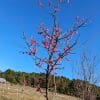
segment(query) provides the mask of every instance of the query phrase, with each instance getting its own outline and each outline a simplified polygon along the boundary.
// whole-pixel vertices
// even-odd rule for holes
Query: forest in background
[[[36,88],[40,87],[41,89],[45,88],[45,74],[43,73],[34,73],[36,72],[28,73],[24,72],[16,71],[9,69],[7,69],[7,70],[3,72],[1,70],[0,75],[0,77],[4,78],[9,82],[12,84],[18,84],[28,86],[35,88]],[[83,86],[84,81],[80,80],[81,79],[76,79],[70,80],[70,79],[63,76],[57,76],[55,77],[56,83],[56,85],[57,93],[69,95],[79,97],[81,98],[83,94],[82,92],[84,87]],[[87,82],[87,84],[86,82],[87,86],[91,86],[93,87],[91,91],[95,91],[96,96],[97,100],[99,100],[100,98],[100,87],[93,84],[91,84]],[[50,76],[49,87],[49,91],[51,91],[51,93],[54,89],[54,76],[52,75]],[[38,91],[37,89],[36,91]]]

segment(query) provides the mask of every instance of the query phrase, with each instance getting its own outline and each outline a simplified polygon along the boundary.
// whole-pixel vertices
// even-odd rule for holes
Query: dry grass
[[[12,85],[8,83],[6,84],[0,84],[0,100],[45,100],[44,96],[42,96],[44,95],[38,92],[37,93],[35,88],[33,88],[26,86],[25,87],[20,85]],[[80,100],[77,98],[65,95],[61,95],[57,94],[55,95],[51,93],[50,94],[50,100]]]

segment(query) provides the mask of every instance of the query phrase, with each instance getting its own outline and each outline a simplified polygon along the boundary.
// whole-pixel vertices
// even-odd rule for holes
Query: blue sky
[[[48,26],[48,24],[52,24],[51,19],[46,12],[39,8],[37,4],[37,0],[0,0],[0,69],[3,70],[10,68],[16,70],[24,71],[28,72],[37,71],[37,72],[42,71],[36,67],[35,66],[32,59],[28,56],[20,54],[19,51],[24,50],[24,42],[21,37],[22,37],[22,33],[23,31],[29,36],[30,34],[34,34],[34,37],[37,32],[36,27],[42,22],[46,23]],[[86,17],[91,17],[91,22],[87,27],[83,28],[80,30],[78,31],[82,34],[81,35],[79,42],[79,45],[87,39],[89,40],[87,44],[83,47],[76,50],[75,51],[76,54],[71,56],[72,61],[70,65],[69,61],[67,64],[66,62],[66,66],[69,66],[64,70],[59,72],[59,74],[66,76],[71,78],[72,76],[72,71],[71,71],[73,64],[74,63],[76,59],[78,59],[80,54],[82,50],[87,50],[87,49],[92,52],[90,53],[97,54],[99,58],[100,54],[99,52],[100,50],[100,10],[99,12],[100,6],[100,0],[72,0],[71,5],[66,7],[63,7],[61,11],[60,11],[58,15],[58,20],[60,24],[61,22],[61,26],[64,30],[74,24],[73,23],[75,18],[75,16]],[[44,1],[46,0],[42,0]]]

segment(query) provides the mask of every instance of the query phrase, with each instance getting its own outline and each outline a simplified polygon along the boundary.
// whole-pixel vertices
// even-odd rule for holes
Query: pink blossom
[[[56,38],[60,37],[59,36],[60,31],[59,28],[55,28],[54,33],[54,37]]]
[[[70,34],[74,34],[75,33],[71,30],[70,29]]]
[[[42,41],[43,46],[48,49],[49,47],[48,43],[46,41]]]
[[[55,28],[55,31],[54,31],[57,36],[59,32],[59,28]]]
[[[41,1],[42,0],[38,0],[39,7],[43,8],[44,5],[43,4]]]
[[[71,47],[68,45],[64,48],[64,52],[66,52],[66,50],[67,50]]]
[[[57,70],[59,68],[56,67],[54,68],[53,69],[53,70]]]
[[[51,45],[53,38],[51,36],[48,36],[49,42]]]
[[[36,48],[35,47],[32,51],[32,55],[33,53],[35,56],[36,52]]]
[[[56,52],[56,48],[52,48],[51,50],[52,52]]]
[[[32,45],[36,45],[36,40],[35,40],[31,38],[31,43]]]
[[[54,42],[52,42],[52,46],[55,47],[57,44]]]
[[[59,10],[59,8],[55,8],[55,12],[58,12]]]
[[[55,60],[58,62],[62,61],[61,60],[61,57],[59,57]]]
[[[73,37],[71,36],[68,36],[66,37],[68,41],[69,40]]]
[[[50,60],[48,60],[48,64],[52,64],[52,61]]]

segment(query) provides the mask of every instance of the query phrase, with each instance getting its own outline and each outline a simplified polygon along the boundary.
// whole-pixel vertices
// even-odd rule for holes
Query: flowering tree
[[[39,30],[38,34],[42,37],[40,41],[38,41],[35,39],[31,37],[29,42],[28,40],[27,42],[27,38],[24,32],[23,34],[23,38],[28,48],[28,51],[24,52],[23,53],[27,54],[33,58],[36,65],[37,66],[41,68],[46,71],[45,72],[46,90],[46,96],[45,94],[46,100],[50,99],[48,97],[48,87],[49,77],[51,73],[55,70],[55,71],[60,69],[60,70],[64,68],[65,67],[61,67],[62,60],[63,61],[69,61],[68,56],[73,53],[72,52],[74,47],[77,43],[79,37],[79,33],[77,33],[77,32],[80,27],[82,27],[87,24],[87,20],[85,19],[81,19],[78,17],[76,17],[75,24],[69,29],[65,32],[64,33],[60,26],[58,22],[57,21],[57,12],[58,14],[60,7],[61,9],[61,4],[66,2],[69,3],[69,0],[55,0],[57,1],[56,3],[52,3],[52,0],[48,0],[49,7],[51,12],[50,14],[52,17],[53,21],[51,30],[50,30],[43,24],[39,25],[38,30]],[[42,9],[44,6],[44,4],[39,0],[39,5]],[[40,57],[39,54],[41,54],[42,51],[47,53],[47,54]],[[41,50],[40,52],[38,48],[41,48]]]

